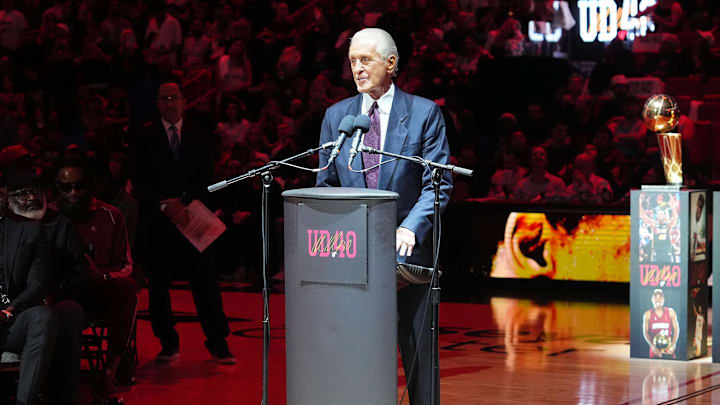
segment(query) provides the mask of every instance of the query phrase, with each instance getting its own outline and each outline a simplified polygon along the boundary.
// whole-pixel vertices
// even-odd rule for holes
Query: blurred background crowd
[[[706,187],[720,177],[712,157],[713,135],[720,118],[720,14],[720,4],[707,0],[661,0],[651,12],[660,45],[650,53],[633,50],[632,42],[621,36],[599,48],[595,58],[574,58],[569,39],[553,43],[530,41],[530,24],[558,23],[552,1],[542,0],[231,0],[227,1],[185,0],[2,0],[0,15],[0,169],[5,174],[21,168],[43,174],[57,158],[78,153],[92,159],[98,178],[96,196],[111,203],[134,195],[128,164],[136,130],[157,117],[156,94],[160,84],[170,79],[181,83],[186,103],[186,118],[212,135],[215,179],[227,179],[273,160],[287,157],[315,146],[326,107],[356,93],[346,56],[351,34],[366,26],[378,26],[390,32],[398,43],[401,64],[395,82],[403,90],[435,100],[442,108],[454,161],[477,172],[473,178],[457,178],[453,203],[473,198],[579,204],[627,204],[630,188],[665,182],[654,133],[648,132],[640,116],[645,98],[633,89],[633,79],[652,78],[678,99],[682,114],[678,131],[683,132],[685,185]],[[210,208],[231,228],[218,244],[259,246],[259,178],[211,195]],[[282,216],[280,190],[314,186],[314,174],[284,168],[274,173],[273,215]],[[226,269],[238,267],[235,259],[223,258]],[[300,164],[316,168],[316,157]],[[249,267],[259,264],[252,259],[240,259]],[[133,213],[126,212],[132,233]]]

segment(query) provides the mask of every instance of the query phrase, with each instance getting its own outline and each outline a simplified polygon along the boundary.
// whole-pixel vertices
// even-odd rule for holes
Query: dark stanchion
[[[266,171],[261,174],[261,178],[263,183],[262,194],[262,211],[261,215],[262,219],[263,261],[263,369],[262,392],[262,398],[261,405],[267,405],[268,401],[268,381],[269,359],[270,327],[269,304],[270,299],[269,260],[269,227],[269,188],[273,181],[273,177],[270,171]]]
[[[261,225],[263,253],[263,265],[262,269],[263,279],[263,350],[262,395],[261,405],[268,405],[268,381],[269,361],[270,327],[269,302],[270,298],[269,255],[270,251],[269,232],[269,188],[273,181],[272,170],[296,160],[313,155],[319,151],[335,146],[336,142],[330,142],[280,161],[272,161],[263,166],[231,179],[222,181],[207,187],[209,192],[217,191],[237,182],[257,176],[260,176],[263,183],[261,202]],[[323,169],[313,169],[310,171],[318,171]]]
[[[431,332],[431,357],[432,361],[431,380],[431,404],[440,405],[440,377],[439,354],[439,307],[441,290],[439,284],[439,253],[441,233],[440,214],[440,187],[444,171],[448,170],[454,173],[466,176],[472,176],[473,171],[462,167],[434,162],[417,156],[406,156],[379,150],[361,145],[358,151],[382,155],[413,162],[432,169],[431,179],[434,191],[433,234],[433,263],[430,292],[430,301],[432,305]]]

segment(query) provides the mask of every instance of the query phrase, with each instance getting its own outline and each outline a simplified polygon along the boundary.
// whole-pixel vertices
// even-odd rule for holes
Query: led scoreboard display
[[[648,15],[636,16],[655,4],[656,0],[578,0],[575,6],[570,5],[570,9],[577,25],[577,29],[570,31],[573,35],[577,34],[583,43],[607,43],[618,37],[632,41],[636,38],[645,36],[649,32],[655,31],[655,27]],[[528,28],[528,39],[533,42],[558,42],[563,34],[562,28],[558,27],[553,29],[550,22],[536,22],[530,21]],[[560,1],[554,1],[553,6],[556,11],[560,10]],[[544,27],[538,26],[545,23]]]

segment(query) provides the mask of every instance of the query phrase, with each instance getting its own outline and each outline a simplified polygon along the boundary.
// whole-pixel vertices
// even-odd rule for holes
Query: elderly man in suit
[[[341,101],[328,108],[321,127],[320,144],[334,140],[341,120],[347,115],[369,114],[371,125],[363,143],[374,148],[409,156],[419,156],[432,161],[449,164],[450,151],[445,132],[445,124],[439,106],[427,99],[403,92],[393,84],[392,77],[396,74],[399,58],[394,39],[382,29],[368,28],[358,32],[352,37],[348,55],[358,95]],[[317,186],[368,187],[398,192],[396,242],[398,261],[430,266],[432,262],[432,237],[428,238],[432,225],[434,194],[429,169],[407,161],[389,160],[380,167],[370,170],[363,174],[347,170],[349,145],[346,141],[340,154],[328,170],[320,172],[317,178]],[[430,394],[432,361],[431,356],[430,309],[426,309],[429,288],[428,284],[407,286],[398,291],[398,337],[412,405],[431,404]],[[378,155],[363,154],[362,159],[355,159],[352,165],[353,171],[374,167],[381,159]],[[441,183],[441,207],[447,206],[452,188],[451,174],[446,172]],[[325,151],[320,153],[320,165],[325,166],[330,153]],[[412,360],[417,352],[417,361]]]
[[[48,282],[49,273],[48,252],[48,244],[41,222],[5,214],[5,206],[6,186],[0,188],[2,215],[0,219],[0,296],[0,353],[5,351],[20,354],[20,371],[16,398],[17,404],[34,404],[48,374],[55,352],[56,343],[60,344],[62,340],[60,318],[53,307],[42,305]],[[67,370],[72,364],[59,364]]]
[[[224,312],[213,260],[211,247],[200,253],[181,234],[161,210],[167,204],[189,203],[194,199],[205,200],[208,185],[212,179],[212,166],[209,137],[203,130],[182,120],[185,101],[179,85],[175,83],[165,83],[158,88],[157,105],[161,119],[147,124],[140,130],[135,140],[132,159],[133,181],[136,190],[139,210],[139,229],[137,243],[149,282],[149,308],[153,332],[162,345],[162,351],[155,357],[158,362],[171,362],[179,359],[179,337],[173,323],[169,290],[170,282],[182,274],[175,270],[186,270],[202,329],[206,337],[205,345],[216,362],[223,364],[231,364],[236,362],[227,345],[226,338],[229,334],[228,322]]]

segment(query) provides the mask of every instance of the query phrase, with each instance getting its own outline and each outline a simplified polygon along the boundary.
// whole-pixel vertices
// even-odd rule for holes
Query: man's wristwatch
[[[109,274],[107,273],[103,273],[102,280],[105,281],[109,280],[110,278]]]

